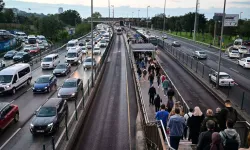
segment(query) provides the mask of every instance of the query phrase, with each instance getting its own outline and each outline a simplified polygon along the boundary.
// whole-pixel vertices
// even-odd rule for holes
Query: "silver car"
[[[77,100],[78,95],[82,90],[83,92],[83,83],[82,79],[76,78],[69,78],[65,80],[62,86],[58,92],[58,97],[63,99],[70,100]]]
[[[194,52],[193,53],[193,57],[197,58],[198,59],[207,59],[207,56],[205,52],[203,51],[196,51]]]
[[[55,76],[59,76],[62,75],[67,76],[68,74],[69,72],[70,74],[71,69],[71,65],[68,63],[60,63],[60,65],[59,63],[53,71],[53,73]]]
[[[92,64],[92,58],[90,57],[86,57],[86,58],[83,63],[83,68],[84,70],[87,69],[91,68]],[[93,66],[96,67],[96,61],[94,57],[93,60]]]

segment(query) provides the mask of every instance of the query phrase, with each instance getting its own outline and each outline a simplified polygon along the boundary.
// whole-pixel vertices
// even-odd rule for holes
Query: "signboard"
[[[214,18],[213,16],[214,21],[222,21],[223,15],[223,13],[214,13]]]
[[[234,27],[238,26],[239,14],[226,14],[224,22],[224,26],[227,27]]]

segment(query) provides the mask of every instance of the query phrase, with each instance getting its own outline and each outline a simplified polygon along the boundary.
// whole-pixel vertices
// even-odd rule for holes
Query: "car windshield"
[[[23,53],[18,53],[15,55],[19,56],[23,56]]]
[[[205,54],[205,52],[198,52],[201,54]]]
[[[73,81],[69,82],[66,81],[66,83],[65,81],[62,87],[63,88],[71,88],[76,87],[76,82],[71,82]]]
[[[56,115],[56,108],[54,107],[41,107],[37,113],[36,116],[39,117],[51,117]]]
[[[36,82],[37,83],[48,83],[50,78],[51,77],[41,77],[37,79]]]
[[[245,49],[244,50],[248,48],[244,47],[241,47],[241,49]]]
[[[80,43],[79,46],[84,46],[84,44],[82,43]]]
[[[14,54],[14,52],[13,51],[9,51],[9,52],[6,53],[8,54]]]
[[[95,47],[94,50],[99,50],[100,48],[99,47]]]
[[[58,64],[56,67],[56,69],[65,69],[66,68],[66,64]]]
[[[0,75],[0,83],[10,83],[12,80],[13,75]]]
[[[67,46],[70,47],[74,47],[76,45],[73,43],[68,43]]]
[[[92,62],[92,60],[90,59],[86,59],[85,62]]]
[[[236,50],[232,50],[231,53],[240,53]]]
[[[250,62],[250,60],[247,60],[247,62]]]
[[[50,57],[45,57],[44,59],[43,57],[43,62],[52,62],[52,58]]]
[[[69,58],[73,58],[77,56],[77,53],[67,53],[67,57]]]
[[[99,42],[103,43],[106,43],[106,40],[102,40]]]
[[[80,49],[85,50],[86,50],[86,47],[83,47]]]
[[[228,75],[220,75],[220,79],[229,79],[232,78]]]

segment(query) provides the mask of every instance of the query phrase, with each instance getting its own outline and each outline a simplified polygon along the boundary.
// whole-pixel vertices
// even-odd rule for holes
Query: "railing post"
[[[44,144],[43,145],[43,150],[47,149],[46,148]]]
[[[75,101],[75,116],[76,122],[78,120],[77,107],[77,98]]]
[[[241,104],[241,110],[243,110],[243,106],[244,100],[245,92],[243,91]]]
[[[84,91],[85,93],[84,89],[84,87],[82,91],[83,93],[83,103],[82,101],[83,108],[84,110],[84,104],[85,99],[85,95]]]
[[[89,78],[88,80],[88,97],[90,93],[89,86]]]
[[[204,75],[204,64],[203,66],[202,75],[202,79]]]
[[[192,61],[193,59],[191,57],[191,70],[192,68]]]
[[[67,117],[69,116],[65,116],[65,122],[66,134],[66,140],[67,142],[69,138],[68,135],[68,130],[67,119],[68,121]]]
[[[231,89],[230,85],[230,81],[229,83],[227,96],[228,98],[230,93],[230,87]]]
[[[53,135],[51,140],[52,144],[52,150],[55,150],[55,144],[54,137]]]
[[[198,64],[198,60],[196,63],[196,72],[197,74]]]

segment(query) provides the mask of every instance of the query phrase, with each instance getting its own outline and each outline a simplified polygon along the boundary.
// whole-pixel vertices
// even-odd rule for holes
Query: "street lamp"
[[[196,6],[195,19],[194,27],[193,40],[196,41],[196,37],[197,23],[197,14],[199,1],[200,0],[196,0]]]
[[[216,80],[216,88],[220,87],[219,86],[219,79],[220,71],[221,57],[222,47],[223,33],[224,27],[225,15],[226,1],[227,0],[224,0],[223,16],[222,21],[221,34],[220,43],[219,58],[218,67],[218,71],[216,72],[218,72]]]
[[[108,0],[109,13],[109,25],[111,25],[110,22],[110,0]],[[109,30],[109,42],[110,40],[110,28]]]
[[[240,20],[241,18],[241,14],[244,12],[240,12]]]
[[[92,57],[91,66],[91,71],[92,69],[91,74],[91,79],[92,85],[91,83],[92,87],[94,86],[93,82],[94,84],[94,77],[93,72],[94,74],[93,70],[94,72],[93,61],[93,47],[94,49],[93,40],[93,0],[91,0],[91,56],[92,54],[91,59]]]
[[[165,0],[164,5],[164,17],[163,15],[164,19],[163,28],[163,33],[165,30],[165,25],[166,19],[165,21],[166,15],[165,11],[166,5],[166,0]]]
[[[151,6],[147,6],[147,20],[146,18],[147,24],[147,30],[148,28],[148,8]]]
[[[114,21],[114,5],[111,5],[112,8],[113,6],[113,23]]]
[[[140,10],[138,10],[138,28],[139,26],[140,19],[139,14]]]

